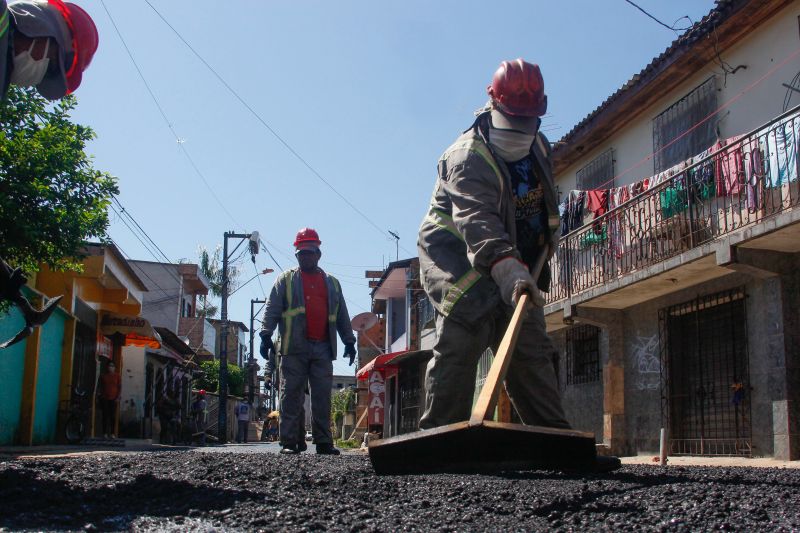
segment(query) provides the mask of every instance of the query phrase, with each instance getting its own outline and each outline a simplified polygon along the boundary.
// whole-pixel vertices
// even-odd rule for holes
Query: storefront
[[[367,411],[366,418],[368,431],[387,437],[416,431],[424,407],[424,379],[426,366],[433,353],[429,350],[395,352],[378,356],[359,370],[357,376],[359,383],[359,392],[367,394]]]

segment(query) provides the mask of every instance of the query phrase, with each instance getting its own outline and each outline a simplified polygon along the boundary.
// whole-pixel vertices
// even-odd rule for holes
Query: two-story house
[[[798,303],[800,239],[797,151],[800,95],[800,2],[783,0],[724,0],[566,134],[554,147],[554,171],[562,199],[562,238],[553,264],[553,286],[545,309],[548,327],[561,349],[559,375],[568,417],[576,428],[594,431],[616,455],[657,452],[661,427],[667,429],[669,454],[771,456],[782,459],[800,460],[800,307]]]
[[[183,414],[187,413],[191,403],[192,375],[200,357],[213,357],[215,330],[204,317],[196,317],[197,296],[208,294],[209,282],[196,264],[178,264],[130,260],[131,267],[142,279],[148,290],[143,302],[141,315],[155,328],[159,335],[157,342],[144,341],[127,345],[123,352],[126,365],[122,377],[122,385],[120,415],[124,431],[129,436],[158,437],[160,429],[157,406],[161,396],[174,391],[181,402]]]

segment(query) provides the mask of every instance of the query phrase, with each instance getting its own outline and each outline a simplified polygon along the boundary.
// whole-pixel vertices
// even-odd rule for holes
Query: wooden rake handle
[[[483,421],[490,417],[495,408],[500,391],[500,386],[506,375],[516,343],[531,297],[528,293],[523,293],[518,301],[510,322],[496,353],[479,396],[471,414],[469,425],[474,426],[482,425]],[[539,254],[532,275],[533,279],[537,280],[547,258],[547,248]]]

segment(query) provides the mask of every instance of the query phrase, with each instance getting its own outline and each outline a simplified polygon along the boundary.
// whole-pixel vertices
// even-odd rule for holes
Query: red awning
[[[397,358],[409,352],[407,350],[406,350],[380,355],[375,358],[359,369],[356,375],[359,380],[367,380],[371,371],[374,370],[379,370],[393,365],[391,363]]]

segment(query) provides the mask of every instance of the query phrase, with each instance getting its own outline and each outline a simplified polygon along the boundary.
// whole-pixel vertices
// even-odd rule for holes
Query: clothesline
[[[561,234],[565,235],[589,223],[584,218],[592,215],[593,220],[701,162],[706,162],[689,171],[694,185],[700,185],[702,199],[718,196],[740,194],[746,187],[749,177],[753,175],[769,175],[773,183],[797,180],[797,152],[796,145],[799,113],[794,113],[772,127],[765,127],[746,140],[740,135],[720,141],[696,155],[657,174],[627,185],[606,189],[582,190],[574,189],[568,192],[559,206],[559,214],[561,218]],[[670,204],[676,201],[674,192],[660,192],[662,213],[666,217],[673,216],[675,210]],[[731,149],[722,151],[726,146]],[[684,183],[677,185],[688,186]]]

